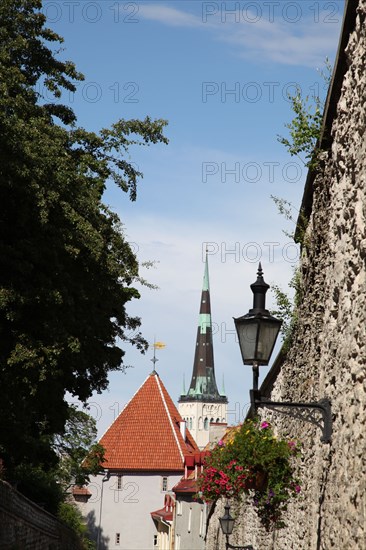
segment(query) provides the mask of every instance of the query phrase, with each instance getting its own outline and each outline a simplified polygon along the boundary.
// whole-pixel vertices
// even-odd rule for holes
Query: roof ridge
[[[145,379],[143,383],[140,386],[135,392],[129,400],[124,406],[117,416],[111,423],[101,436],[98,439],[99,442],[106,434],[119,417],[125,410],[141,389],[147,381],[151,375],[150,373]],[[158,377],[157,373],[156,374]]]
[[[179,440],[177,436],[176,430],[174,428],[171,416],[169,412],[169,411],[160,383],[159,379],[157,376],[156,380],[163,402],[164,406],[168,416],[169,422],[171,426],[173,434],[177,444],[182,460],[183,463],[184,461],[184,454],[180,445]]]

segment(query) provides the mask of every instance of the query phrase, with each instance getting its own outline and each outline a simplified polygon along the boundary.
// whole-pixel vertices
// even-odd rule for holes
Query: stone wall
[[[80,550],[81,546],[73,532],[61,523],[53,516],[29,500],[5,482],[0,481],[0,546],[1,550],[23,550],[27,549],[36,550]]]
[[[272,400],[313,402],[327,396],[332,402],[333,434],[331,444],[320,443],[321,430],[312,424],[275,412],[271,413],[272,421],[279,434],[287,434],[303,443],[304,458],[299,467],[302,484],[301,497],[289,506],[286,521],[288,527],[269,534],[262,530],[252,512],[242,505],[239,511],[234,534],[229,541],[233,544],[252,544],[255,550],[328,550],[333,549],[358,550],[366,548],[366,270],[366,134],[366,0],[351,0],[347,8],[353,26],[344,28],[342,38],[347,46],[339,52],[338,67],[328,107],[334,113],[328,117],[327,146],[318,170],[304,196],[309,212],[309,220],[303,244],[301,270],[303,293],[298,326],[292,347],[285,360],[270,393]],[[206,549],[224,549],[224,541],[217,536],[218,514],[212,517]]]

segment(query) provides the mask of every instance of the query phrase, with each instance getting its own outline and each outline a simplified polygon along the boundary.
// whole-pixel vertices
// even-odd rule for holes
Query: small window
[[[162,491],[165,492],[168,490],[168,477],[162,477]]]
[[[177,506],[177,515],[182,515],[182,502],[181,500],[177,500],[176,504]]]
[[[115,543],[116,545],[120,545],[120,533],[116,533],[115,538]]]
[[[121,490],[122,488],[122,475],[118,474],[117,477],[117,490]]]
[[[158,546],[158,535],[156,534],[154,535],[153,544],[156,549]]]
[[[192,430],[192,418],[190,418],[189,423],[189,429]]]
[[[207,416],[204,420],[204,429],[207,430],[208,430],[209,425],[208,424],[208,420]]]

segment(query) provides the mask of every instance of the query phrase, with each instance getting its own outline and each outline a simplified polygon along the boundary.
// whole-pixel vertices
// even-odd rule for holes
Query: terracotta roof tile
[[[176,484],[173,488],[174,493],[179,494],[194,494],[198,492],[197,482],[193,472],[193,475],[188,477],[189,478],[184,478]]]
[[[74,486],[72,489],[72,491],[73,495],[90,496],[93,494],[85,487],[78,486]]]
[[[175,503],[175,501],[174,497],[170,495],[166,495],[165,497],[165,501],[164,506],[163,508],[156,511],[152,512],[151,513],[152,518],[159,521],[161,520],[169,522],[173,521],[173,515]]]
[[[183,470],[184,455],[197,452],[198,447],[187,429],[185,442],[180,432],[180,424],[183,420],[158,375],[154,371],[145,381],[102,437],[99,443],[105,447],[105,457],[104,468],[134,471],[179,471]]]

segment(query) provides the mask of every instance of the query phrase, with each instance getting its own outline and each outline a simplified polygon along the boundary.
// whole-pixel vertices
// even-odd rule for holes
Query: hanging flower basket
[[[251,478],[248,478],[245,484],[245,490],[247,491],[252,490],[261,492],[265,490],[267,486],[268,480],[268,476],[266,472],[264,471],[256,471]]]
[[[279,527],[283,526],[282,516],[287,507],[287,502],[300,492],[300,485],[294,474],[294,458],[299,455],[299,445],[294,441],[283,439],[278,439],[274,434],[269,423],[265,421],[261,422],[248,420],[241,427],[232,437],[225,441],[221,440],[205,459],[204,463],[205,467],[198,480],[199,493],[206,501],[215,501],[221,497],[239,500],[244,493],[249,496],[264,526],[268,529],[274,526]]]

